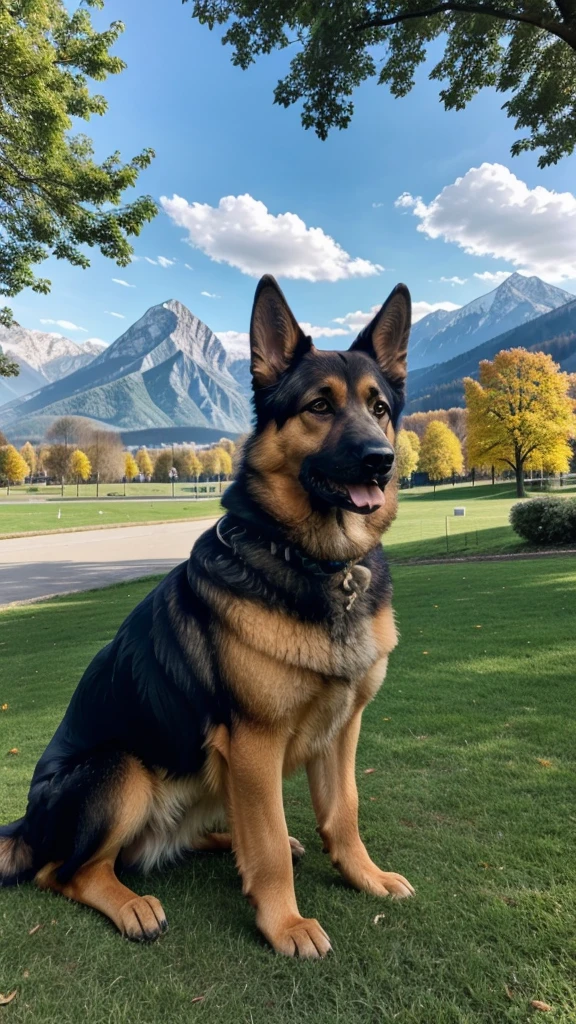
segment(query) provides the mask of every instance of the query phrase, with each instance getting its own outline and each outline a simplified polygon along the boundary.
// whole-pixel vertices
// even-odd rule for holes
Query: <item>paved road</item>
[[[216,520],[206,519],[182,522],[26,537],[0,541],[0,608],[16,602],[52,596],[72,591],[87,590],[148,575],[166,573],[177,564],[187,558],[196,538]]]

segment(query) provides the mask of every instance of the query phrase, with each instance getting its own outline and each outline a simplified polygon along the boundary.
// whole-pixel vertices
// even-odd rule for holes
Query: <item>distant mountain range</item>
[[[463,378],[467,376],[477,377],[480,360],[491,359],[501,350],[521,347],[550,354],[563,370],[576,373],[576,298],[572,298],[570,302],[521,326],[506,332],[454,358],[430,367],[410,371],[408,377],[408,399],[405,412],[425,411],[464,405]]]
[[[14,359],[20,367],[20,374],[13,378],[0,378],[0,405],[13,400],[42,387],[46,384],[59,380],[88,364],[107,347],[104,343],[92,340],[79,344],[64,336],[26,329],[20,326],[10,328],[0,327],[0,349]]]
[[[438,310],[423,318],[414,325],[411,332],[409,359],[410,370],[416,370],[449,360],[476,347],[482,343],[558,308],[574,299],[572,294],[546,283],[537,277],[526,277],[514,272],[497,288],[485,295],[454,311]]]
[[[66,376],[0,408],[0,425],[8,434],[26,431],[32,436],[41,436],[52,419],[64,415],[84,416],[122,430],[133,430],[149,428],[193,427],[212,428],[237,433],[248,429],[251,414],[248,397],[230,372],[229,363],[234,363],[223,344],[209,328],[176,299],[152,307],[113,343],[84,366]]]
[[[0,428],[11,438],[40,440],[54,418],[65,415],[83,416],[123,432],[146,432],[146,436],[177,440],[184,430],[189,440],[210,437],[210,431],[232,434],[245,433],[251,421],[249,356],[246,346],[223,341],[180,302],[172,299],[152,307],[109,347],[91,341],[80,345],[70,339],[21,328],[0,329],[0,346],[21,364],[20,377],[0,379]],[[463,376],[476,374],[480,359],[490,358],[501,349],[520,346],[548,351],[566,369],[576,371],[576,297],[536,279],[513,273],[500,287],[454,312],[439,310],[414,325],[410,344],[407,412],[463,405]]]

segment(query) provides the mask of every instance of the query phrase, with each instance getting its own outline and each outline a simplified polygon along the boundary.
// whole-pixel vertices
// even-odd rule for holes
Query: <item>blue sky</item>
[[[495,286],[506,273],[521,269],[576,292],[576,200],[572,194],[576,158],[565,159],[558,167],[538,170],[537,155],[509,156],[514,126],[500,109],[503,97],[484,91],[464,112],[446,113],[438,100],[438,86],[420,72],[415,90],[404,100],[394,100],[384,88],[368,82],[355,95],[356,113],[351,127],[322,142],[301,127],[298,109],[273,106],[271,92],[287,66],[291,52],[273,54],[245,72],[233,67],[218,36],[190,19],[191,5],[174,0],[116,0],[94,15],[99,27],[118,17],[127,27],[115,50],[129,63],[127,71],[97,86],[109,100],[109,112],[82,128],[94,139],[99,159],[118,149],[126,160],[147,145],[156,149],[156,159],[140,177],[137,191],[170,200],[135,242],[136,262],[124,269],[94,252],[87,272],[50,260],[40,270],[53,281],[51,295],[38,296],[27,290],[10,302],[22,326],[60,332],[81,341],[93,336],[110,343],[153,304],[176,297],[229,341],[247,331],[253,291],[260,272],[275,271],[299,320],[311,326],[323,347],[343,347],[399,279],[410,285],[417,317],[437,305],[462,305]]]

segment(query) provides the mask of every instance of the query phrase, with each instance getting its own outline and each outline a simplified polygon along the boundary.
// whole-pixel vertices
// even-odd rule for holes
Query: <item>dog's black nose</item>
[[[386,474],[390,471],[393,465],[395,456],[393,451],[389,448],[384,446],[371,444],[366,446],[363,451],[361,459],[363,468],[366,472],[374,475],[374,476]]]

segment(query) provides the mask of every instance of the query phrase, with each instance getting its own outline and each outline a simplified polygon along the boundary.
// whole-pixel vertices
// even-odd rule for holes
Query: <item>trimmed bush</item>
[[[535,498],[515,504],[510,511],[510,522],[514,530],[522,537],[532,543],[543,545],[576,543],[576,499],[548,498]]]

